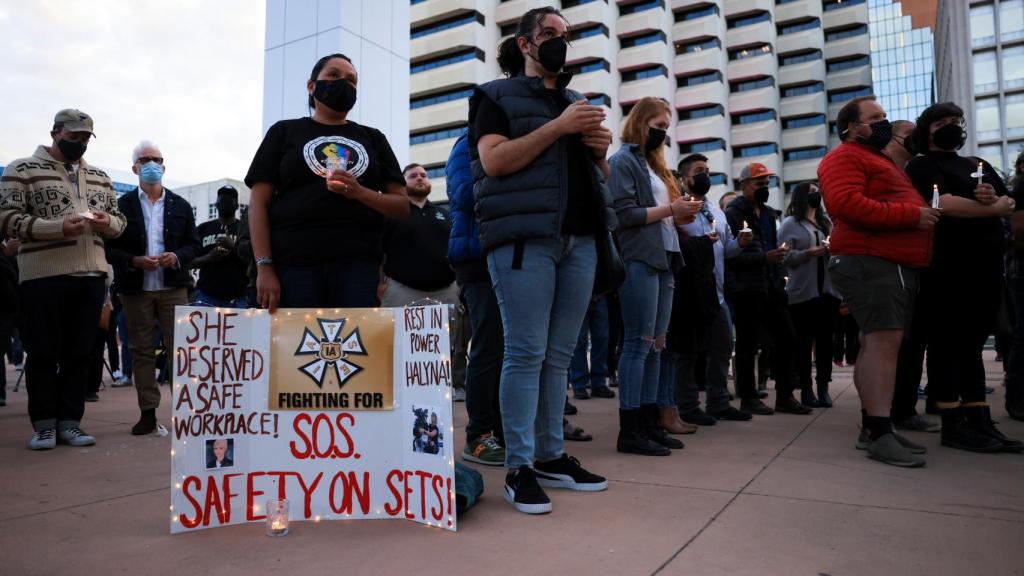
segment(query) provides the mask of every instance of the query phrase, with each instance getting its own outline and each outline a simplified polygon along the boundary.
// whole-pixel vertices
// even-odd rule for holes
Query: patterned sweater
[[[79,160],[78,172],[70,172],[70,165],[55,160],[41,145],[31,157],[13,161],[6,167],[0,180],[0,236],[20,238],[22,242],[18,255],[20,281],[63,275],[106,274],[108,269],[104,248],[104,237],[111,238],[119,236],[125,227],[125,219],[118,209],[116,196],[109,175]],[[64,237],[63,220],[68,217],[91,210],[106,212],[110,217],[110,229],[100,232],[87,227],[84,234],[75,237]]]

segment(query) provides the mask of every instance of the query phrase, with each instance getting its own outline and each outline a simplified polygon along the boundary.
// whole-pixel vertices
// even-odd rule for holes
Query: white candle
[[[983,175],[984,177],[983,168],[983,163],[979,162],[976,175],[977,179],[977,185],[980,186],[983,182]]]
[[[931,204],[931,207],[937,209],[940,207],[939,202],[939,192],[937,184],[933,184],[933,196]]]
[[[751,229],[750,229],[746,220],[743,220],[743,228],[739,231],[742,233],[746,233],[751,232]]]

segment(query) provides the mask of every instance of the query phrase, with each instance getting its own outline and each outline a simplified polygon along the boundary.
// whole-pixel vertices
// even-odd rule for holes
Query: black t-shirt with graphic
[[[224,259],[208,263],[200,268],[197,288],[203,292],[216,298],[233,300],[243,296],[248,282],[247,265],[233,249]],[[241,222],[237,219],[227,224],[222,223],[218,218],[200,224],[197,229],[202,246],[197,256],[206,256],[217,246],[217,239],[224,236],[230,237],[233,245],[237,241]]]
[[[588,165],[590,152],[583,142],[581,133],[562,136],[568,148],[567,162],[568,186],[567,210],[562,225],[562,233],[569,235],[592,235],[596,232],[598,217],[596,210],[597,202],[590,170]],[[483,95],[478,101],[478,108],[469,114],[475,120],[470,127],[468,136],[470,144],[474,146],[479,138],[488,134],[495,134],[511,139],[510,121],[504,111],[489,96]],[[561,90],[546,90],[556,106],[559,115],[571,104]]]
[[[396,157],[385,137],[380,131],[350,121],[342,125],[325,125],[308,118],[278,121],[268,131],[253,160],[245,180],[246,186],[265,181],[273,185],[274,195],[269,207],[272,256],[277,263],[288,265],[312,265],[342,258],[354,258],[380,262],[382,258],[381,240],[385,217],[364,204],[327,190],[325,181],[327,158],[347,153],[347,169],[355,175],[363,187],[382,192],[388,182],[405,185]]]

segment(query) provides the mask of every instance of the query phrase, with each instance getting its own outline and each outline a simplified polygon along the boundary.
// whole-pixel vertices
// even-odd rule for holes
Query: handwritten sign
[[[440,306],[398,309],[281,310],[272,316],[263,311],[178,307],[175,335],[171,467],[172,489],[170,526],[172,533],[265,520],[267,498],[290,499],[290,520],[373,519],[400,518],[456,530],[450,355],[447,310]]]

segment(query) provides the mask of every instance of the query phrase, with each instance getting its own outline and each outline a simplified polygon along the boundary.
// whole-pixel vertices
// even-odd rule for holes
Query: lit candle
[[[822,244],[826,249],[830,247],[830,235],[823,240]]]
[[[743,220],[743,228],[739,231],[742,233],[750,233],[751,231],[746,220]]]
[[[267,501],[266,535],[272,537],[286,536],[289,532],[289,502],[285,499],[271,499]]]
[[[782,242],[779,246],[779,249],[783,250],[787,250],[788,248],[788,246],[786,242]]]
[[[937,184],[933,184],[933,195],[931,203],[931,207],[935,209],[939,209],[939,192]]]
[[[983,182],[983,175],[984,177],[983,168],[983,163],[979,161],[976,174],[977,180],[977,185],[980,186]]]

